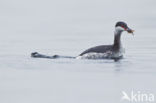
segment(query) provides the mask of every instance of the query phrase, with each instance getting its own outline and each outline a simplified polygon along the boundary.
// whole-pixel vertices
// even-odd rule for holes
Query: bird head
[[[134,30],[130,29],[125,22],[120,21],[116,23],[115,27],[116,31],[122,32],[123,31],[127,31],[129,33],[133,34]]]

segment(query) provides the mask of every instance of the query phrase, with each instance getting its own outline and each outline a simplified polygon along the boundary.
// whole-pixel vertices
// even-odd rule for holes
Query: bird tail
[[[33,52],[32,54],[31,52],[31,57],[34,58],[44,58],[51,59],[64,58],[68,58],[75,59],[76,57],[69,56],[65,56],[55,55],[50,56],[38,53],[39,52]]]

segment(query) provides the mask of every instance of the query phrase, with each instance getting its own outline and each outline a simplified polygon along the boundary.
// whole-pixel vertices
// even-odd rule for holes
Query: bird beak
[[[133,30],[128,27],[126,30],[127,32],[132,34],[133,35],[134,35],[133,32],[135,31]]]

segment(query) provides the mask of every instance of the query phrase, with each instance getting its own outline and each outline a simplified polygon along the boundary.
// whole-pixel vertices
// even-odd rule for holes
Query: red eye
[[[122,25],[121,27],[125,29],[126,31],[126,28]]]

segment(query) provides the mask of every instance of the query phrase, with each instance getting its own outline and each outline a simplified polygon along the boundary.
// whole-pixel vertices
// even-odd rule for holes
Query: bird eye
[[[122,25],[121,26],[122,28],[126,28]]]
[[[126,27],[123,25],[120,26],[126,30]]]

